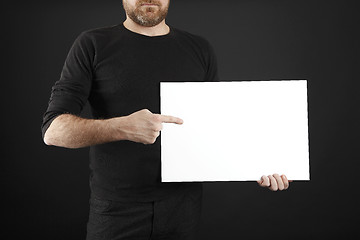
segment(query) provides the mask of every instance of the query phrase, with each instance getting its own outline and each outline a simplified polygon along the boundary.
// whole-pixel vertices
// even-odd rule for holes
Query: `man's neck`
[[[149,36],[159,36],[168,34],[170,30],[169,26],[165,24],[165,19],[157,25],[156,25],[152,27],[145,27],[138,24],[133,21],[129,18],[127,18],[123,23],[124,26],[131,31],[144,35]]]

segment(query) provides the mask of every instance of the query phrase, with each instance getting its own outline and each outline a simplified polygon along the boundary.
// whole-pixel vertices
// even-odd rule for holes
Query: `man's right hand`
[[[47,130],[44,135],[44,144],[69,148],[79,148],[116,141],[127,140],[147,144],[151,144],[155,142],[162,129],[162,123],[171,123],[182,124],[183,120],[177,117],[154,114],[147,109],[143,109],[127,116],[111,118],[109,119],[86,119],[70,114],[61,114],[54,119]]]
[[[156,114],[151,113],[148,109],[144,109],[133,113],[121,119],[122,123],[116,126],[117,131],[121,132],[121,135],[124,136],[128,140],[145,144],[153,144],[156,140],[160,133],[163,127],[161,123],[169,123],[182,124],[183,120],[179,118],[171,116]]]

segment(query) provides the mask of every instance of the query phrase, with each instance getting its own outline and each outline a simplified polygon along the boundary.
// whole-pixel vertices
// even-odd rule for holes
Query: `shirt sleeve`
[[[215,82],[219,82],[220,81],[219,78],[218,73],[217,58],[214,49],[208,41],[207,61],[207,71],[205,79],[205,81]]]
[[[46,111],[43,115],[43,119],[41,128],[43,138],[46,131],[54,119],[61,114],[68,113],[76,115],[80,114],[87,101],[91,88],[95,57],[95,50],[94,45],[90,37],[84,32],[78,36],[74,42],[67,56],[59,79],[52,88],[50,99],[48,103],[48,107]]]

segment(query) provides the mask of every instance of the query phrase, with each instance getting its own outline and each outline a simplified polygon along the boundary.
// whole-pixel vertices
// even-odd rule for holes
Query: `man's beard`
[[[158,24],[164,20],[166,18],[168,11],[169,3],[167,6],[163,7],[159,1],[155,0],[140,0],[136,2],[135,9],[130,6],[128,6],[127,2],[123,1],[123,5],[126,13],[129,17],[132,20],[136,23],[142,26],[148,27],[152,27]],[[145,6],[140,6],[145,3],[149,3],[157,5],[158,6],[153,6],[149,7]]]

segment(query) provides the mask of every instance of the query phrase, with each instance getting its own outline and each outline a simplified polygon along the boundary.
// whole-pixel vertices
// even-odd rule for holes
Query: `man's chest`
[[[109,109],[116,106],[127,104],[138,105],[140,109],[148,104],[149,109],[152,102],[154,106],[158,106],[160,90],[160,82],[171,82],[204,81],[206,73],[206,69],[203,58],[198,52],[190,48],[174,45],[166,46],[168,45],[137,45],[135,46],[130,44],[129,46],[123,45],[115,48],[99,50],[98,54],[92,82],[91,94],[92,102],[96,104],[100,103],[109,107]]]
[[[113,47],[111,50],[103,49],[104,53],[99,52],[94,73],[94,81],[98,82],[110,80],[115,81],[119,81],[123,84],[144,84],[150,80],[154,82],[167,81],[203,81],[206,73],[206,68],[202,55],[193,49],[173,44],[166,45],[156,44],[143,45],[135,45]]]

